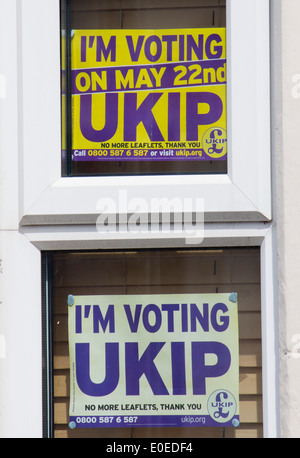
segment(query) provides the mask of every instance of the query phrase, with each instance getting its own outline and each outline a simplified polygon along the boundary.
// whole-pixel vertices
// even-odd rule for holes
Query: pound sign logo
[[[208,411],[210,415],[216,422],[221,423],[226,423],[232,419],[236,412],[236,402],[234,396],[229,392],[225,390],[219,390],[212,393],[208,400]]]
[[[216,159],[223,158],[224,160],[227,153],[227,133],[225,129],[219,128],[209,128],[205,133],[202,138],[202,142],[204,150],[207,156]]]

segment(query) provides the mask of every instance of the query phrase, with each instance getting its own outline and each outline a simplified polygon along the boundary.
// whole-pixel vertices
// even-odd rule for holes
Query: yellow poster
[[[134,160],[159,161],[168,160],[225,160],[227,152],[226,114],[226,37],[225,28],[205,28],[201,29],[121,30],[75,30],[72,40],[72,153],[74,161]]]
[[[92,427],[175,426],[179,427],[196,426],[239,426],[239,363],[237,297],[235,293],[225,294],[118,295],[108,296],[68,296],[68,316],[70,367],[70,427]]]

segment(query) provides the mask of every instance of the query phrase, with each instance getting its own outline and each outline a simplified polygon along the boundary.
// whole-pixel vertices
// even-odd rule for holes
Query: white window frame
[[[200,248],[211,247],[260,247],[261,304],[262,367],[262,391],[263,438],[275,438],[280,437],[279,396],[279,376],[278,365],[279,361],[277,301],[278,293],[276,287],[275,273],[277,268],[276,261],[276,225],[271,222],[266,223],[255,222],[246,224],[226,223],[208,223],[205,227],[205,238]],[[144,248],[186,248],[184,240],[165,237],[161,238],[146,237],[133,240],[129,234],[124,233],[117,237],[100,238],[94,226],[77,225],[65,226],[43,226],[22,228],[27,242],[18,254],[20,259],[26,258],[26,265],[33,265],[36,261],[36,248],[40,251],[61,250],[74,250],[111,249],[122,250]],[[24,294],[30,295],[33,288],[36,296],[41,292],[41,285],[36,281],[34,285],[25,276],[19,279],[18,288],[19,302],[22,302]],[[36,277],[39,273],[39,265],[33,270]],[[28,253],[31,246],[32,253]],[[24,318],[28,319],[27,312]]]
[[[97,200],[104,196],[117,199],[119,189],[146,199],[158,192],[168,198],[173,197],[175,186],[179,196],[200,197],[204,199],[206,221],[212,222],[229,221],[266,221],[271,219],[270,137],[269,26],[269,0],[227,0],[228,110],[228,175],[185,175],[113,177],[61,177],[60,25],[59,18],[59,0],[21,0],[21,30],[22,64],[21,68],[22,100],[22,116],[20,117],[23,145],[22,155],[24,167],[21,182],[23,188],[20,218],[22,224],[55,224],[94,223],[97,216]],[[247,11],[247,20],[241,20]]]

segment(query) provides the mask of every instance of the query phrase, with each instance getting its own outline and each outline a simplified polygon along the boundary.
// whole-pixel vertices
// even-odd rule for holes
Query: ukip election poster
[[[227,152],[226,111],[226,28],[202,28],[204,29],[114,30],[75,30],[72,39],[71,51],[72,73],[71,77],[72,97],[72,156],[74,161],[182,161],[225,160]]]
[[[208,427],[239,426],[239,364],[237,294],[193,294],[73,296],[68,296],[68,319],[70,370],[70,399],[69,428],[167,427]]]

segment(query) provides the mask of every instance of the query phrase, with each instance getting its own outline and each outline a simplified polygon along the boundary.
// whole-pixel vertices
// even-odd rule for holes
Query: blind
[[[154,29],[173,29],[226,27],[226,0],[188,0],[183,2],[178,0],[111,0],[63,0],[62,5],[62,26],[65,35],[72,36],[71,30],[106,29],[112,30],[119,29]],[[67,70],[63,78],[64,83],[62,99],[63,111],[63,129],[62,163],[63,173],[68,176],[79,176],[157,174],[192,174],[196,173],[205,174],[223,174],[227,172],[227,161],[222,159],[193,161],[189,158],[183,161],[173,160],[162,161],[140,160],[129,161],[123,160],[99,160],[95,161],[83,160],[79,161],[72,159],[72,141],[71,136],[74,129],[72,122],[74,111],[71,100],[70,58],[72,42],[67,40],[66,45],[62,44],[62,59]]]
[[[101,437],[116,438],[123,437],[150,438],[245,437],[262,437],[262,380],[260,286],[260,258],[259,249],[238,249],[202,250],[185,251],[181,250],[162,250],[129,252],[61,253],[53,254],[53,347],[54,389],[54,425],[55,437],[61,438],[74,437]],[[69,368],[67,314],[67,298],[69,294],[79,295],[124,294],[218,293],[235,291],[238,295],[239,323],[239,350],[240,424],[239,428],[225,428],[221,427],[207,428],[186,427],[182,428],[162,428],[86,429],[71,430],[68,426],[69,398]]]

